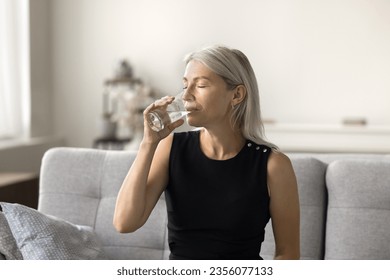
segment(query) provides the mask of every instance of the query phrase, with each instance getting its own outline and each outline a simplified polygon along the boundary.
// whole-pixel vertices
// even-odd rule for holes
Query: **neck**
[[[245,144],[246,140],[242,135],[240,131],[228,130],[220,128],[213,129],[211,130],[205,128],[201,130],[200,137],[200,145],[203,152],[206,156],[212,159],[220,160],[224,160],[232,158],[237,155]]]

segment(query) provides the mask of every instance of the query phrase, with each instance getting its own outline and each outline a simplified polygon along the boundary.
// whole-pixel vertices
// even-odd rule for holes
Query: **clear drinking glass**
[[[182,92],[176,95],[172,103],[167,106],[166,110],[160,109],[156,109],[148,113],[148,123],[151,128],[155,131],[159,131],[163,129],[169,124],[178,120],[188,114],[184,106],[184,102],[182,98],[183,93]]]

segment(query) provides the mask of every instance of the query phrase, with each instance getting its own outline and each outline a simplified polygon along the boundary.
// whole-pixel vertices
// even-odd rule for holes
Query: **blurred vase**
[[[125,146],[125,150],[129,150],[136,151],[138,150],[141,142],[143,138],[143,128],[139,129],[137,129],[135,130],[132,138],[130,142]]]
[[[102,138],[112,138],[110,139],[116,138],[117,123],[111,120],[110,118],[103,116],[98,122],[98,127],[99,137]]]

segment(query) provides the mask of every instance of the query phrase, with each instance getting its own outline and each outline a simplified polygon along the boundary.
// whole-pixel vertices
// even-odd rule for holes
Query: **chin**
[[[187,121],[188,125],[195,127],[199,127],[202,126],[198,123],[200,122],[198,122],[191,117],[187,115]]]

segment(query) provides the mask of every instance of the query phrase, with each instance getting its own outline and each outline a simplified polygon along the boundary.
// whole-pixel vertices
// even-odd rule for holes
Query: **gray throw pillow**
[[[18,248],[7,221],[3,213],[1,211],[0,214],[0,259],[14,260],[23,259],[22,255]]]
[[[69,260],[92,259],[102,259],[104,258],[100,243],[96,235],[91,227],[75,225],[63,220],[50,216],[44,214],[26,206],[2,202],[0,204],[16,242],[22,254],[24,259],[40,259],[47,260],[52,259]]]

